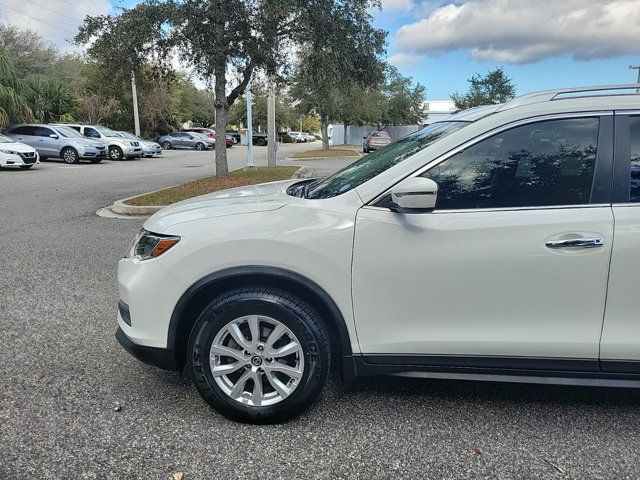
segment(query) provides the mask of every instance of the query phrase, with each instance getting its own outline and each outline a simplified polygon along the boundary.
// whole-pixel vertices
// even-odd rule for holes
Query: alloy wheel
[[[221,390],[232,399],[242,404],[254,406],[264,406],[277,404],[292,394],[299,384],[304,372],[304,356],[300,342],[290,329],[274,318],[258,315],[251,315],[238,318],[228,323],[216,335],[211,345],[209,357],[210,369],[215,381]]]
[[[65,163],[72,164],[77,163],[78,157],[77,159],[77,154],[74,149],[68,148],[63,152],[63,159]]]

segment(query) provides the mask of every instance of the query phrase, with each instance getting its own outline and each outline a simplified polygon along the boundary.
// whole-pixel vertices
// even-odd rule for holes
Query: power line
[[[61,31],[75,36],[78,32],[72,32],[61,27],[57,25],[50,23],[46,21],[30,15],[29,18],[30,20],[34,20],[43,24],[45,24],[57,29]],[[0,3],[0,6],[2,6],[7,9],[12,10],[20,14],[24,14],[26,13],[15,8],[9,6],[2,3]]]
[[[27,0],[31,3],[36,6],[43,9],[48,11],[63,18],[68,19],[68,16],[64,14],[58,12],[52,9],[38,3],[32,0]],[[78,25],[67,23],[60,23],[63,25],[72,27],[76,27]]]

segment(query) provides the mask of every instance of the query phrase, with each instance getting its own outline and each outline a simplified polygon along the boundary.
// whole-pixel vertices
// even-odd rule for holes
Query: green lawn
[[[310,150],[296,153],[291,156],[291,158],[300,159],[309,159],[331,157],[360,156],[358,152],[352,149],[335,149],[333,148],[329,150]]]
[[[137,197],[124,203],[135,206],[146,206],[169,205],[190,198],[235,187],[288,179],[300,168],[296,166],[280,166],[278,167],[257,167],[230,172],[229,177],[223,178],[209,177]]]

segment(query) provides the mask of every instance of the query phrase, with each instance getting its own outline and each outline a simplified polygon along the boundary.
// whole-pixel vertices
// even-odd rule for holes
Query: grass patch
[[[296,153],[291,156],[291,158],[302,159],[312,159],[317,158],[336,157],[359,156],[359,153],[352,149],[336,149],[324,150],[321,149],[317,150],[310,150]]]
[[[209,177],[144,195],[128,200],[125,204],[136,206],[150,206],[169,205],[190,198],[218,191],[236,187],[289,179],[300,168],[296,166],[281,166],[277,167],[257,167],[230,172],[229,177],[223,178]]]

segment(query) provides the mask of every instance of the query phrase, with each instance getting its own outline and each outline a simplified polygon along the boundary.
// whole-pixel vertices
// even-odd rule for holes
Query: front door
[[[607,276],[613,236],[613,216],[608,203],[613,123],[610,115],[549,119],[523,123],[476,142],[423,173],[440,185],[434,213],[402,214],[383,208],[363,206],[357,216],[353,264],[353,301],[358,339],[366,361],[476,365],[536,368],[538,358],[547,367],[597,369],[598,347],[604,311]]]

